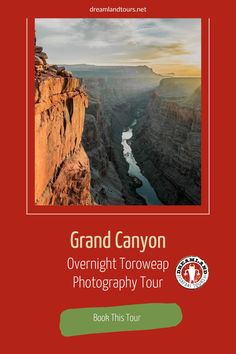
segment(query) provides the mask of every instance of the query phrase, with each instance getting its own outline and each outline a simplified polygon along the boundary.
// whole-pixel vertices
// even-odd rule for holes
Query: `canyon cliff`
[[[88,105],[88,97],[81,85],[81,81],[63,68],[55,65],[48,65],[46,61],[47,55],[43,52],[43,48],[36,46],[35,49],[35,204],[40,205],[88,205],[92,203],[90,193],[90,181],[91,177],[89,160],[84,150],[82,143],[82,136],[84,125],[85,113],[85,109]]]
[[[110,205],[120,205],[125,204],[123,192],[123,187],[117,171],[114,164],[112,149],[112,136],[110,123],[105,114],[104,111],[101,93],[104,87],[104,80],[95,80],[91,79],[86,83],[89,97],[89,106],[86,112],[86,116],[85,127],[82,141],[90,161],[92,179],[91,180],[91,193],[97,204]]]
[[[199,86],[194,92],[194,90],[200,83],[200,79],[180,79],[178,83],[176,79],[164,79],[161,83],[158,89],[154,91],[150,97],[145,114],[138,122],[134,130],[134,137],[132,140],[132,146],[134,155],[146,177],[149,179],[157,194],[164,204],[201,204],[201,90]]]

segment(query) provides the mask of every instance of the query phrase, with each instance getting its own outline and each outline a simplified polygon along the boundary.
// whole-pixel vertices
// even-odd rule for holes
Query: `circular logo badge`
[[[208,267],[205,261],[200,258],[196,256],[188,256],[182,259],[181,259],[176,268],[176,277],[178,282],[184,287],[190,289],[195,289],[200,287],[205,284],[209,276]]]

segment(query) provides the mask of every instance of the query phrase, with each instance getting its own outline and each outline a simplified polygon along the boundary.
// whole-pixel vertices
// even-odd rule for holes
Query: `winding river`
[[[123,155],[129,166],[128,173],[130,177],[134,177],[138,179],[142,184],[141,186],[136,188],[136,193],[142,197],[145,201],[147,205],[162,205],[162,203],[157,196],[155,191],[151,185],[146,177],[142,174],[140,169],[133,155],[131,145],[131,144],[127,142],[132,138],[133,134],[133,128],[136,124],[137,122],[135,119],[132,124],[129,127],[127,131],[123,131],[122,136],[122,141],[121,143],[123,147]]]

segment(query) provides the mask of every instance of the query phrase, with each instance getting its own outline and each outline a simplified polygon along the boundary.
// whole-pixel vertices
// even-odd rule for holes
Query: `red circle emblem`
[[[200,258],[196,256],[190,256],[182,259],[181,259],[176,268],[176,277],[179,283],[184,287],[190,289],[195,289],[202,286],[207,280],[209,274],[208,267],[205,261]]]

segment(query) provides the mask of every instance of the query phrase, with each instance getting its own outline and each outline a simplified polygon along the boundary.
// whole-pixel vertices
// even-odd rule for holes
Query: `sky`
[[[36,29],[37,45],[44,47],[44,51],[48,54],[48,62],[55,64],[84,64],[107,65],[147,65],[160,74],[182,76],[199,76],[201,71],[201,19],[36,19]]]

